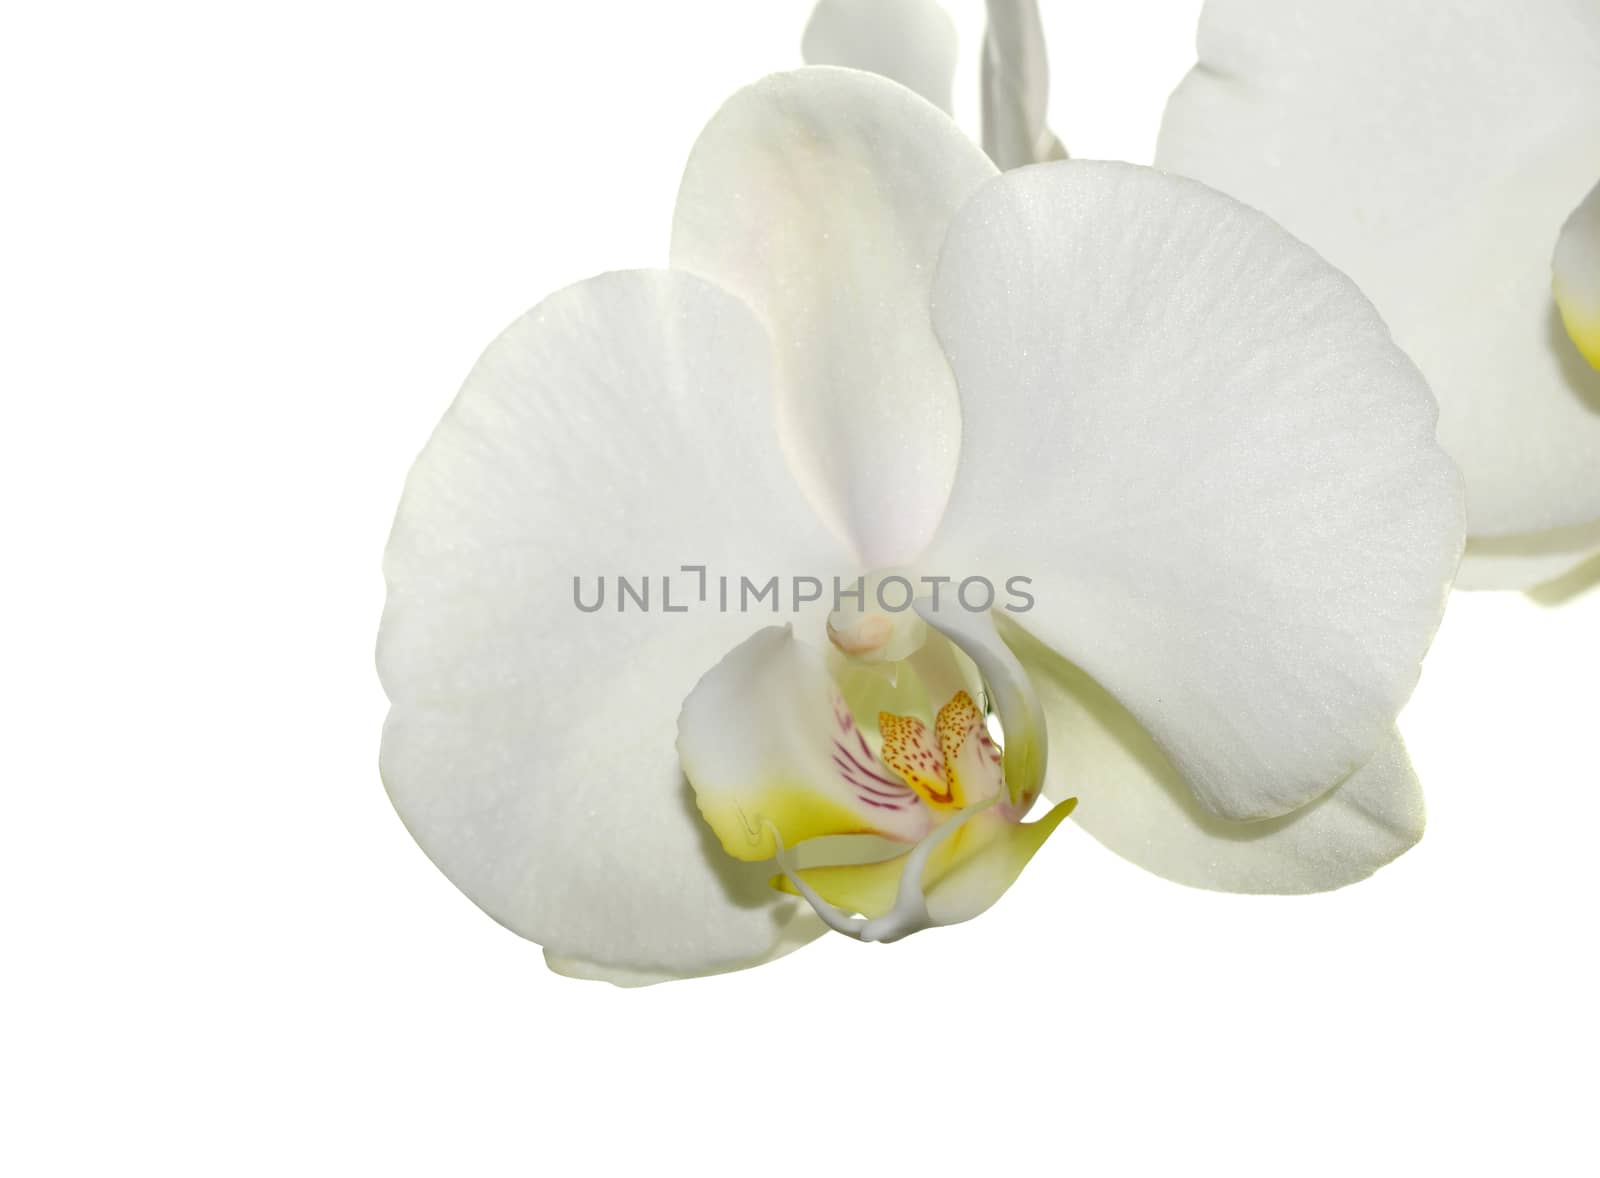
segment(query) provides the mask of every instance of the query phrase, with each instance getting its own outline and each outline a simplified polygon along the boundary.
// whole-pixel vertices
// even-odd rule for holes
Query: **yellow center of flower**
[[[1037,796],[1044,749],[1043,719],[1027,679],[985,615],[929,618],[908,611],[888,616],[860,609],[830,616],[827,647],[797,640],[791,627],[764,628],[729,653],[690,693],[679,719],[679,755],[700,813],[729,856],[748,862],[776,859],[773,886],[802,896],[828,926],[859,940],[886,941],[976,916],[1001,895],[1073,806],[1069,799],[1035,822],[1022,821]]]
[[[957,692],[938,712],[932,733],[919,718],[880,712],[879,717],[883,761],[935,811],[958,810],[998,792],[1003,782],[1002,753],[989,734],[984,716],[965,690]]]

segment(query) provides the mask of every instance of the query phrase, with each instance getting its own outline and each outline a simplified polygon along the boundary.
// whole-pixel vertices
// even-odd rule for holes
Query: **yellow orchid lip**
[[[1070,801],[1032,824],[1021,821],[1038,791],[1008,779],[1009,736],[1043,754],[1043,737],[1027,729],[1038,704],[990,620],[954,626],[911,615],[917,639],[901,659],[863,661],[841,647],[836,624],[828,628],[829,645],[819,649],[797,639],[792,627],[768,627],[744,641],[702,679],[685,703],[679,722],[679,757],[702,816],[728,854],[747,863],[775,859],[780,870],[771,886],[805,899],[829,927],[863,941],[893,941],[927,928],[968,920],[995,903],[1071,808]],[[996,715],[988,705],[998,690],[1006,692]],[[1017,722],[1008,734],[1006,707]],[[1006,677],[997,688],[989,676]]]
[[[1003,796],[998,792],[955,813],[905,854],[889,860],[857,865],[803,869],[795,866],[790,849],[780,844],[777,859],[782,872],[773,885],[802,897],[832,930],[864,942],[891,943],[920,931],[962,922],[984,912],[1020,874],[1032,856],[1076,806],[1076,797],[1060,802],[1038,821],[1023,824],[1002,816],[997,805]]]
[[[850,789],[848,798],[825,796],[797,776],[779,777],[722,799],[706,790],[697,795],[702,814],[730,855],[749,862],[772,858],[786,840],[791,845],[830,835],[887,835],[901,838],[916,837],[929,827],[973,803],[1004,795],[1003,756],[986,728],[986,718],[965,690],[960,690],[941,708],[932,729],[916,716],[879,712],[880,749],[876,752],[842,696],[834,697],[830,760],[839,780]]]
[[[1015,806],[1005,778],[1002,749],[988,729],[989,717],[963,688],[954,692],[938,712],[931,729],[919,717],[879,711],[880,753],[874,761],[892,771],[908,788],[903,796],[918,800],[932,812],[937,825],[906,854],[867,863],[797,867],[775,824],[769,824],[782,873],[771,881],[773,886],[806,899],[830,928],[863,941],[890,942],[932,927],[959,922],[983,911],[1015,880],[1034,853],[1077,804],[1069,798],[1036,823],[1019,822],[1027,806]],[[851,727],[861,746],[845,760],[859,785],[884,789],[891,784],[884,774],[862,763],[872,755],[858,728]],[[980,882],[977,889],[961,883],[964,872]]]

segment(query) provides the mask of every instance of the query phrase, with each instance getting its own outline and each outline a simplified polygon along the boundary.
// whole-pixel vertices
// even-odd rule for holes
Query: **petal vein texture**
[[[1355,286],[1267,218],[1197,183],[1126,165],[1062,162],[1006,173],[985,187],[953,224],[934,290],[934,319],[957,375],[965,423],[961,467],[929,564],[980,569],[997,581],[1030,575],[1037,604],[1014,620],[1097,679],[1145,726],[1209,809],[1236,820],[1280,816],[1321,794],[1372,758],[1414,685],[1463,547],[1460,476],[1435,439],[1435,406],[1424,383]]]
[[[789,914],[773,906],[763,873],[725,857],[697,812],[674,751],[681,703],[709,664],[750,632],[750,617],[703,607],[664,613],[660,575],[693,561],[734,574],[826,573],[841,554],[784,466],[772,418],[769,344],[757,320],[736,299],[696,278],[664,271],[605,275],[555,294],[510,327],[482,356],[408,477],[384,562],[389,594],[379,639],[379,671],[391,704],[380,756],[384,781],[399,814],[424,850],[456,885],[495,919],[557,955],[649,974],[703,972],[762,957],[778,945]],[[596,577],[652,576],[653,610],[627,609],[614,593],[592,614],[575,608],[573,578],[582,578],[587,603]],[[697,599],[691,574],[671,587],[680,607]]]
[[[949,491],[958,449],[960,424],[953,380],[928,318],[928,295],[939,250],[953,213],[995,168],[943,113],[906,89],[872,73],[817,67],[773,76],[732,97],[708,125],[692,152],[679,194],[672,239],[672,265],[706,276],[744,299],[766,322],[775,343],[780,430],[798,477],[823,515],[870,568],[910,562],[932,534]]]

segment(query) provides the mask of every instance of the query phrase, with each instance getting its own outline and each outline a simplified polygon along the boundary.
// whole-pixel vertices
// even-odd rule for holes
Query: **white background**
[[[1553,607],[1518,595],[1456,597],[1404,726],[1431,805],[1425,842],[1367,884],[1319,898],[1238,898],[1188,891],[1140,873],[1068,826],[993,913],[888,949],[831,939],[758,971],[628,992],[547,974],[538,949],[501,930],[447,884],[401,829],[375,773],[383,701],[371,658],[382,595],[379,556],[405,470],[481,347],[508,321],[556,287],[605,269],[663,263],[672,196],[686,148],[721,99],[764,72],[793,65],[808,2],[520,3],[8,5],[0,22],[0,371],[5,542],[3,921],[0,1168],[10,1173],[436,1172],[939,1173],[977,1165],[992,1173],[1593,1173],[1596,1162],[1596,670],[1600,590]],[[1075,154],[1149,160],[1163,99],[1190,61],[1196,1],[1047,2],[1056,75],[1054,126]],[[966,34],[958,113],[973,121],[978,0],[951,0]]]

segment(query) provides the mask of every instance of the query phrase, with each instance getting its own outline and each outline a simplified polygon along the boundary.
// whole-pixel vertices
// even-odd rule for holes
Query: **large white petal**
[[[953,211],[995,169],[939,110],[906,89],[871,73],[816,67],[767,78],[730,99],[701,134],[688,163],[676,209],[672,246],[673,264],[706,276],[741,296],[765,319],[775,340],[780,418],[786,451],[812,500],[869,567],[902,564],[919,552],[937,524],[955,466],[960,426],[953,381],[928,319],[928,293],[938,252]]]
[[[681,703],[710,661],[760,624],[760,617],[721,612],[696,600],[697,575],[672,580],[673,605],[689,611],[665,613],[660,578],[687,563],[709,565],[711,575],[817,573],[830,568],[838,546],[810,510],[784,465],[772,417],[769,344],[754,316],[731,296],[694,277],[664,272],[629,272],[599,277],[553,295],[510,328],[484,353],[408,478],[384,563],[389,592],[379,644],[380,674],[392,705],[382,747],[383,777],[400,816],[436,865],[495,919],[559,955],[645,971],[694,972],[759,957],[777,944],[787,915],[772,906],[764,872],[730,861],[702,822],[677,764],[674,726]],[[593,600],[595,576],[651,577],[650,613],[609,596],[603,612],[581,613],[574,605],[573,578],[583,577],[585,603]]]
[[[802,56],[808,65],[837,66],[878,73],[911,89],[947,113],[951,110],[952,86],[957,64],[958,40],[955,26],[948,12],[935,0],[818,0],[802,37]]]
[[[1049,82],[1048,60],[1037,0],[988,0],[981,73],[982,97],[982,134],[985,150],[1001,169],[1066,158],[1066,151],[1047,125]]]
[[[1415,844],[1423,833],[1425,814],[1422,794],[1398,734],[1389,734],[1369,763],[1328,793],[1286,816],[1253,823],[1229,822],[1202,807],[1166,757],[1132,716],[1086,674],[1017,628],[1005,628],[1043,700],[1055,752],[1048,768],[1046,790],[1051,798],[1079,797],[1075,820],[1111,851],[1158,875],[1186,885],[1220,891],[1291,894],[1329,890],[1362,880]]]
[[[766,952],[757,957],[716,968],[684,972],[632,969],[626,967],[601,965],[584,959],[545,952],[546,963],[550,971],[579,980],[603,981],[622,988],[634,988],[737,971],[771,963],[809,944],[827,932],[828,928],[806,904],[778,905],[774,914],[782,923],[777,940]]]
[[[1348,273],[1376,303],[1401,344],[1423,369],[1441,404],[1440,437],[1464,470],[1473,536],[1506,536],[1582,525],[1600,516],[1600,375],[1586,365],[1562,329],[1551,298],[1549,261],[1561,225],[1594,183],[1600,144],[1600,6],[1583,0],[1342,0],[1208,0],[1199,32],[1200,64],[1171,98],[1157,155],[1157,164],[1198,178],[1266,211]]]
[[[1435,440],[1435,408],[1424,383],[1355,286],[1265,217],[1197,183],[1126,165],[1062,162],[1006,173],[983,188],[954,221],[935,285],[934,317],[960,385],[965,432],[958,479],[928,565],[984,572],[997,582],[1030,575],[1036,606],[1015,619],[1105,685],[1141,721],[1210,809],[1233,818],[1264,818],[1292,811],[1369,761],[1412,689],[1462,549],[1460,477]]]

